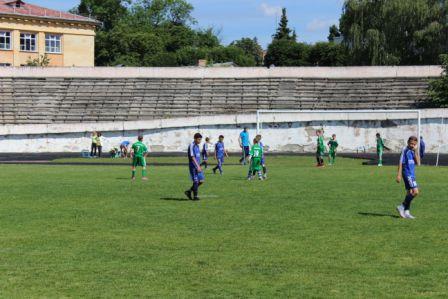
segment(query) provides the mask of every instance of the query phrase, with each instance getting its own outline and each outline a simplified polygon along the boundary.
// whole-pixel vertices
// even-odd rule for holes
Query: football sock
[[[198,196],[198,192],[199,184],[200,183],[194,182],[192,187],[191,188],[192,193],[193,191],[194,197],[196,197]]]
[[[404,209],[406,210],[410,210],[411,203],[414,198],[414,197],[411,193],[407,194],[403,203]]]
[[[136,171],[134,170],[132,170],[132,178],[134,178],[136,173]]]
[[[263,174],[267,174],[267,168],[265,165],[263,168]]]
[[[147,171],[145,167],[142,171],[142,176],[145,177],[146,177],[147,173]]]

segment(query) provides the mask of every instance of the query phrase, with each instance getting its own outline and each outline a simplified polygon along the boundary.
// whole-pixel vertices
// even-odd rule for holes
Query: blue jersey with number
[[[201,163],[201,152],[199,146],[194,142],[192,142],[188,148],[188,153],[189,163],[190,167],[193,167],[198,168],[200,163]],[[193,156],[196,160],[197,164],[193,161]]]
[[[244,147],[250,146],[249,137],[249,133],[245,131],[244,131],[240,133],[240,135],[242,146],[246,146]]]
[[[220,158],[224,157],[225,153],[225,147],[223,142],[217,142],[215,146],[215,149],[216,155],[219,159]]]
[[[402,168],[403,176],[406,177],[415,177],[415,166],[416,168],[415,161],[415,152],[407,147],[405,147],[402,152],[401,157]]]

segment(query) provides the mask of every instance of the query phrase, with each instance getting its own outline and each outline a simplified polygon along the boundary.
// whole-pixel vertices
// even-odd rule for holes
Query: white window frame
[[[55,54],[61,54],[62,52],[62,35],[59,34],[47,33],[45,35],[45,51],[46,53]]]
[[[20,32],[20,51],[25,52],[37,52],[38,46],[38,36],[36,33],[24,32]],[[29,40],[30,42],[30,46],[31,48],[29,50],[25,48],[26,46],[26,41]],[[34,39],[34,49],[32,49],[32,42]],[[24,45],[22,45],[22,40],[24,41]],[[34,37],[34,38],[32,37],[33,35]],[[23,38],[22,36],[23,34]]]
[[[0,29],[0,37],[3,37],[5,40],[5,46],[7,45],[6,40],[8,37],[9,39],[9,48],[3,47],[5,48],[0,47],[0,50],[12,50],[12,33],[11,31],[3,30]],[[6,35],[9,34],[9,36]]]

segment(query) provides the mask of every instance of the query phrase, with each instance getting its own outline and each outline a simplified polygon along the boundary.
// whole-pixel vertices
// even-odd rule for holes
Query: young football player
[[[132,166],[132,180],[135,180],[136,170],[137,165],[142,167],[142,180],[147,180],[146,162],[146,158],[148,150],[146,145],[143,142],[143,136],[138,136],[138,142],[134,143],[131,148]]]
[[[329,165],[333,165],[335,164],[336,154],[337,149],[339,145],[336,139],[336,135],[334,134],[333,134],[331,139],[328,143],[329,151]]]
[[[323,131],[322,130],[318,130],[316,131],[317,141],[317,148],[316,153],[317,167],[324,167],[324,159],[323,159],[325,152],[325,147],[324,142]]]
[[[192,187],[189,190],[185,191],[185,195],[191,200],[199,201],[198,193],[200,186],[204,183],[205,179],[204,173],[201,167],[201,154],[200,145],[202,141],[202,136],[199,132],[194,135],[194,141],[189,145],[188,149],[189,171],[191,179],[193,183]]]
[[[262,136],[261,135],[257,135],[256,138],[258,140],[258,144],[259,144],[262,150],[262,154],[261,163],[263,171],[263,178],[266,179],[267,179],[267,168],[265,162],[265,151],[264,144],[260,141],[262,140]]]
[[[253,145],[250,150],[249,154],[250,164],[248,176],[248,180],[252,180],[256,173],[258,173],[258,176],[259,180],[263,180],[262,169],[261,161],[262,159],[263,154],[263,150],[259,144],[259,142],[257,138],[256,137],[253,141]]]
[[[203,145],[201,154],[202,156],[202,161],[201,165],[202,167],[203,165],[206,170],[208,166],[208,156],[209,152],[210,138],[208,137],[206,137],[205,142]]]
[[[376,136],[377,151],[378,165],[379,167],[383,166],[382,161],[383,163],[383,157],[384,147],[385,149],[384,141],[381,137],[380,133],[377,133]]]
[[[411,219],[415,219],[415,217],[410,214],[410,210],[411,202],[418,196],[419,192],[418,183],[417,185],[415,170],[416,166],[420,165],[420,159],[418,147],[418,138],[412,135],[408,140],[408,144],[403,150],[400,158],[397,177],[396,180],[399,184],[403,179],[406,191],[406,196],[402,204],[397,207],[398,212],[402,218]]]
[[[218,169],[221,175],[223,174],[223,170],[222,167],[224,162],[224,158],[227,157],[228,157],[228,153],[226,149],[225,150],[224,140],[224,136],[222,135],[219,136],[219,141],[216,143],[215,148],[215,160],[216,158],[218,164],[217,165],[214,169],[213,167],[213,173],[216,174],[216,172]]]

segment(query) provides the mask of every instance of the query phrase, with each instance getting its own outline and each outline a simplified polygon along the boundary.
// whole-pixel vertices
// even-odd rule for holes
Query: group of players
[[[419,148],[419,141],[417,137],[411,136],[408,140],[407,145],[402,151],[399,163],[396,180],[398,184],[403,180],[406,191],[406,195],[404,200],[396,209],[401,217],[407,219],[416,219],[410,213],[411,202],[419,195],[419,188],[416,180],[415,167],[421,163]],[[193,142],[189,145],[188,150],[189,172],[193,184],[185,193],[188,199],[198,201],[199,188],[205,181],[204,171],[208,166],[210,139],[206,137],[206,141],[201,150],[202,136],[200,133],[195,133]],[[258,179],[263,180],[267,178],[267,169],[265,163],[265,153],[261,135],[257,135],[252,144],[250,142],[248,129],[244,128],[239,137],[239,143],[242,150],[242,155],[240,162],[244,165],[249,162],[249,169],[247,179],[252,180],[258,173]],[[136,166],[142,166],[142,179],[147,181],[146,170],[146,158],[148,151],[147,147],[143,142],[143,136],[138,136],[138,142],[133,144],[131,149],[132,163],[132,180],[136,179]],[[222,176],[223,170],[224,159],[229,156],[224,144],[224,136],[220,134],[218,142],[215,144],[214,157],[217,162],[217,166],[213,169],[213,173],[219,172]],[[326,149],[324,143],[323,130],[317,130],[317,149],[316,158],[318,167],[324,167],[324,156]],[[334,165],[336,158],[336,152],[339,145],[334,133],[327,144],[329,147],[329,159],[330,165]],[[378,161],[378,166],[382,166],[382,155],[385,148],[384,141],[378,133],[376,137]]]

